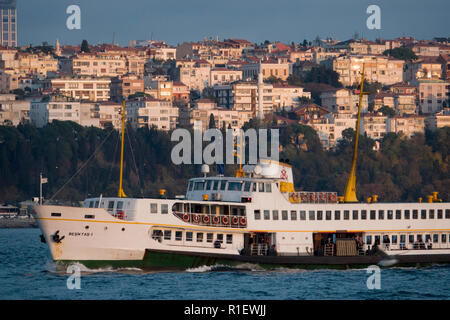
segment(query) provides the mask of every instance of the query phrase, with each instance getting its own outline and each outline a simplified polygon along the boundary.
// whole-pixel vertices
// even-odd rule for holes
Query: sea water
[[[397,268],[381,269],[378,289],[368,289],[368,280],[373,274],[364,269],[334,270],[323,269],[315,270],[277,269],[268,272],[257,265],[243,265],[236,269],[219,266],[205,266],[178,272],[148,272],[137,268],[115,269],[110,268],[91,270],[81,265],[80,289],[69,289],[67,283],[71,274],[58,270],[52,261],[46,244],[39,242],[40,229],[0,229],[0,299],[166,299],[186,299],[190,300],[205,299],[229,299],[233,300],[250,299],[263,300],[298,299],[450,299],[450,265],[441,265],[419,268]]]

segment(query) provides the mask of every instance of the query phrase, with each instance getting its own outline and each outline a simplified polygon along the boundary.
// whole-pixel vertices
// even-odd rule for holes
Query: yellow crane
[[[365,74],[365,65],[363,64],[362,74],[361,79],[361,85],[360,89],[357,119],[355,137],[355,143],[353,153],[352,165],[344,196],[344,202],[358,202],[356,194],[356,175],[357,153],[360,130],[360,123],[361,107],[362,103],[363,95],[364,94],[363,89]]]

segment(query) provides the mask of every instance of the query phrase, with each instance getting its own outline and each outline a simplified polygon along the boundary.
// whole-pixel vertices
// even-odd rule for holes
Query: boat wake
[[[252,271],[264,271],[266,270],[256,264],[244,263],[246,264],[240,264],[235,266],[217,265],[213,265],[209,266],[205,265],[194,268],[190,268],[186,269],[186,272],[195,273],[217,272],[232,272],[247,271],[245,272]]]

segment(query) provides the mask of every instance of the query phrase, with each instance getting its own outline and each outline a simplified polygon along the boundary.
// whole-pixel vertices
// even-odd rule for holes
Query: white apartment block
[[[424,133],[425,127],[425,116],[416,115],[398,116],[397,115],[387,119],[387,132],[392,132],[403,135],[409,138],[411,138],[415,133],[420,132]]]
[[[150,128],[154,127],[159,130],[163,130],[168,131],[176,128],[178,121],[179,113],[178,108],[172,106],[172,102],[168,101],[159,100],[152,98],[142,98],[144,99],[130,100],[126,102],[126,116],[128,120],[134,128],[139,128],[147,126]]]
[[[127,73],[127,62],[126,58],[119,55],[115,55],[96,53],[97,54],[81,53],[76,56],[66,60],[64,60],[62,67],[62,71],[74,74],[75,75],[85,75],[101,77],[103,76],[108,77],[116,77]]]
[[[334,89],[322,92],[320,95],[321,101],[321,105],[327,108],[331,112],[339,113],[356,114],[358,110],[359,98],[359,94],[355,94],[352,90],[344,88],[340,89]],[[361,112],[367,112],[368,108],[368,95],[363,95],[362,105]]]
[[[410,82],[418,87],[418,98],[419,110],[423,113],[433,113],[440,112],[443,108],[444,101],[448,106],[449,92],[450,86],[449,82],[442,80],[418,80]]]
[[[268,79],[272,77],[278,78],[282,80],[286,80],[292,72],[292,68],[290,63],[284,63],[278,60],[264,60],[259,63],[250,63],[242,65],[242,76],[244,80],[255,80],[258,78],[258,74],[261,72],[263,76],[263,79]]]
[[[179,73],[179,81],[183,83],[188,86],[189,90],[197,90],[202,91],[204,88],[209,86],[211,65],[207,61],[203,60],[177,60],[176,65],[178,69]]]
[[[57,91],[64,95],[71,97],[77,100],[104,101],[110,100],[110,90],[111,78],[106,77],[100,78],[101,77],[79,76],[65,76],[60,78],[48,79],[44,87],[48,87],[55,91]]]
[[[215,68],[211,69],[210,74],[209,86],[213,87],[214,85],[218,85],[239,81],[242,79],[242,71],[240,70],[236,70],[224,68]]]
[[[252,117],[252,111],[242,111],[219,108],[217,106],[213,101],[206,99],[201,99],[195,102],[194,108],[180,108],[180,125],[184,127],[192,127],[204,131],[209,128],[210,118],[213,114],[215,122],[215,127],[219,129],[227,129],[230,127],[235,130],[237,130],[243,127],[244,123],[248,122]]]
[[[375,140],[382,139],[386,135],[387,131],[387,121],[388,117],[381,114],[382,113],[372,114],[366,113],[361,115],[360,130],[361,134],[365,135]]]
[[[58,95],[53,95],[51,96],[47,96],[36,102],[32,101],[30,108],[30,121],[37,127],[42,127],[54,120],[65,121],[72,121],[80,124],[80,102],[78,102],[73,99],[64,96]]]
[[[395,59],[389,57],[373,55],[352,55],[350,56],[344,56],[336,58],[333,62],[333,70],[339,74],[339,81],[345,86],[349,86],[357,84],[360,84],[363,62],[365,65],[365,79],[369,82],[378,82],[384,85],[389,85],[401,82],[403,81],[403,69],[404,61]]]
[[[340,140],[342,139],[342,132],[347,129],[351,128],[356,131],[356,124],[357,120],[355,116],[349,113],[329,113],[324,116],[324,117],[329,119],[329,123],[335,124],[334,125],[334,142],[335,144]]]
[[[415,94],[396,94],[394,97],[395,108],[396,114],[401,115],[409,114],[413,114],[417,113],[416,96]]]
[[[15,100],[15,95],[0,95],[0,125],[11,125],[16,126],[22,122],[29,121],[30,103],[29,101],[21,100]]]

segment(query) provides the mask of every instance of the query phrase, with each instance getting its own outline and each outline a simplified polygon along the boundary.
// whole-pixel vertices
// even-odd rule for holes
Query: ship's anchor
[[[52,238],[54,242],[59,243],[66,237],[64,236],[60,237],[59,234],[59,230],[57,230],[53,236],[52,234]]]

